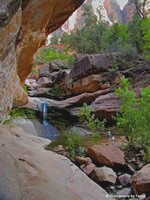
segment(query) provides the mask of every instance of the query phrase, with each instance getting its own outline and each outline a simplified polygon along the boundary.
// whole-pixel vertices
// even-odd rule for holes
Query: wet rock
[[[142,170],[136,172],[132,178],[132,186],[136,192],[138,192],[140,194],[145,193],[149,193],[150,191],[150,164],[149,164],[145,166],[141,169]]]
[[[69,99],[59,101],[51,99],[41,98],[40,99],[36,98],[29,98],[29,105],[26,106],[30,106],[28,107],[32,108],[36,110],[37,105],[39,108],[41,105],[41,101],[45,101],[50,109],[52,107],[59,109],[57,108],[61,108],[66,109],[64,108],[72,107],[76,105],[76,106],[78,105],[82,105],[84,102],[89,103],[97,97],[101,95],[105,94],[109,92],[109,88],[108,90],[101,90],[94,93],[85,93],[74,97],[68,98]],[[79,108],[78,111],[76,115],[73,116],[77,116],[79,113]],[[70,114],[72,110],[69,109]],[[48,89],[46,88],[45,88],[46,90]],[[32,96],[32,93],[31,94]],[[34,93],[33,94],[34,96]]]
[[[131,175],[127,174],[122,174],[124,175],[120,175],[118,178],[120,182],[123,187],[127,186],[131,184]]]
[[[83,172],[88,175],[89,175],[93,172],[95,168],[95,164],[91,163],[89,164],[84,167],[83,168]]]
[[[116,182],[117,177],[116,173],[110,168],[106,167],[97,168],[97,166],[94,170],[94,178],[97,182],[102,183],[100,182],[105,182],[111,184],[115,184]]]
[[[108,166],[108,167],[121,166],[125,164],[125,156],[123,152],[117,147],[113,145],[93,145],[92,147],[88,148],[88,150],[87,152],[89,156],[95,163]]]
[[[66,69],[70,68],[69,67],[68,63],[63,60],[59,59],[55,60],[54,60],[49,63],[49,68],[50,72],[58,71]]]
[[[88,165],[92,163],[92,162],[91,158],[87,157],[81,157],[77,156],[76,158],[76,162],[81,165],[86,164],[84,165]]]

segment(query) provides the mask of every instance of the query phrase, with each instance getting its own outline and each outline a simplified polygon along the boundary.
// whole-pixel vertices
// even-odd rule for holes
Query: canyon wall
[[[15,106],[20,105],[27,102],[27,97],[20,86],[20,83],[23,83],[25,79],[30,72],[32,68],[33,58],[35,53],[39,47],[43,45],[46,39],[48,34],[55,30],[64,23],[71,14],[82,4],[84,0],[31,0],[0,0],[0,61],[0,123],[6,119],[8,111],[12,108],[13,102]]]
[[[103,16],[104,20],[108,21],[110,24],[119,23],[127,24],[130,20],[131,21],[136,12],[136,7],[133,1],[134,0],[128,0],[121,4],[119,4],[119,0],[86,0],[84,4],[70,17],[62,27],[50,35],[52,36],[54,35],[58,37],[58,38],[62,36],[64,32],[70,32],[70,30],[74,30],[75,31],[84,28],[85,24],[85,19],[86,15],[84,15],[84,5],[92,6],[94,12],[95,14],[96,10],[100,8]]]

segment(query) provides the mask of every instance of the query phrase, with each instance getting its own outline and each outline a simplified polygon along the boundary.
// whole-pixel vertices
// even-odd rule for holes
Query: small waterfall
[[[60,134],[58,130],[53,126],[50,124],[49,123],[47,117],[48,107],[46,102],[43,102],[41,103],[42,107],[42,119],[43,131],[42,133],[44,137],[52,140],[56,139]]]
[[[43,120],[47,118],[47,103],[46,102],[42,102],[42,114]]]

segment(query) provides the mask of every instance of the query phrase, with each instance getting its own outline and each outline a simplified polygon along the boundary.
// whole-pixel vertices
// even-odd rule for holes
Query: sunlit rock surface
[[[50,151],[45,150],[44,147],[49,144],[49,140],[36,137],[29,134],[24,133],[22,129],[14,127],[12,128],[0,127],[0,181],[0,199],[20,200],[29,200],[33,199],[40,200],[95,200],[106,199],[107,193],[99,186],[90,179],[77,167],[72,163],[67,158],[57,154]],[[108,198],[111,200],[113,198]]]
[[[0,65],[0,122],[5,120],[8,112],[12,107],[14,97],[15,99],[15,106],[18,101],[15,97],[19,97],[19,105],[20,105],[27,101],[24,98],[22,103],[20,99],[25,97],[22,91],[23,97],[18,94],[18,89],[20,84],[17,72],[20,78],[21,83],[23,83],[25,79],[30,72],[32,67],[33,57],[38,48],[43,45],[45,41],[48,34],[56,29],[63,24],[66,20],[83,2],[83,0],[43,0],[4,0],[0,0]],[[16,51],[17,53],[17,61],[16,58]]]

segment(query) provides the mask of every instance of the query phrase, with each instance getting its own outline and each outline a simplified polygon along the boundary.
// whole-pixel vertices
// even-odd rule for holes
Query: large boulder
[[[124,165],[125,163],[125,156],[123,152],[119,148],[114,145],[110,145],[112,144],[108,145],[94,145],[91,147],[89,147],[87,152],[89,156],[94,162],[98,164],[103,165],[110,167],[114,167],[118,166],[119,167]]]
[[[77,80],[81,78],[85,77],[89,75],[97,73],[106,72],[112,67],[113,63],[112,57],[109,55],[104,54],[100,54],[88,55],[89,54],[84,55],[78,54],[74,66],[74,67],[71,71],[71,77],[73,80]]]
[[[90,106],[90,107],[92,111],[95,115],[97,118],[102,119],[107,119],[107,121],[114,122],[115,120],[114,116],[120,111],[121,101],[115,94],[113,91],[112,93],[110,89],[105,89],[107,90],[101,90],[99,91],[104,91],[96,98],[92,100],[94,101],[86,101],[84,102],[91,103]],[[71,108],[70,111],[73,116],[78,116],[80,111],[80,107],[73,107],[75,108]],[[84,99],[84,98],[88,100],[89,99],[84,97],[87,97],[83,94],[82,98]],[[97,94],[100,92],[94,92],[96,93],[91,93],[91,95],[93,94]],[[77,98],[75,97],[71,98],[73,99]],[[81,98],[80,94],[78,97],[80,96]],[[88,94],[87,98],[89,96]],[[78,106],[78,104],[75,105]],[[91,99],[90,97],[89,100]]]
[[[44,147],[50,143],[50,141],[46,139],[39,138],[23,132],[22,129],[14,127],[8,128],[4,127],[0,127],[0,170],[0,199],[19,200],[28,200],[32,199],[41,200],[51,200],[49,199],[58,200],[94,200],[105,199],[107,193],[99,186],[90,179],[77,167],[72,163],[67,158],[50,151],[45,150]],[[111,200],[114,198],[110,198]]]
[[[110,184],[115,184],[116,182],[117,177],[116,173],[110,168],[106,167],[97,168],[97,166],[94,170],[94,178],[97,182],[101,183],[104,182]]]
[[[49,68],[49,65],[44,65],[46,66],[41,67],[38,71],[40,78],[43,77],[49,77],[51,72]]]
[[[28,96],[24,89],[20,86],[19,87],[14,96],[13,105],[13,107],[19,107],[28,103]]]
[[[118,177],[118,178],[120,182],[123,187],[127,186],[131,184],[131,175],[127,174],[123,174]]]
[[[49,90],[49,88],[39,88],[32,90],[28,92],[28,95],[32,97],[48,97],[49,93],[50,88]]]
[[[149,164],[145,166],[141,169],[142,170],[136,172],[132,178],[132,186],[135,190],[137,192],[140,194],[145,193],[150,193],[150,164]]]
[[[40,78],[37,82],[37,84],[41,87],[47,88],[48,87],[52,87],[54,83],[53,82],[51,78],[44,77]]]
[[[55,60],[54,60],[49,63],[49,69],[51,72],[56,71],[65,70],[63,69],[68,69],[69,67],[68,63],[63,60],[59,59]]]
[[[98,118],[106,119],[109,120],[113,120],[113,116],[120,111],[121,102],[119,98],[114,94],[116,93],[107,93],[109,94],[99,96],[99,97],[95,99],[96,100],[92,102],[91,107],[92,110]]]
[[[74,82],[73,81],[71,85],[70,83],[71,79],[66,81],[66,86],[65,84],[66,90],[68,90],[72,93],[70,94],[78,95],[76,94],[81,94],[87,92],[94,92],[98,91],[101,87],[101,76],[100,74],[96,75],[95,76],[94,74],[84,78],[80,78],[80,79]]]

